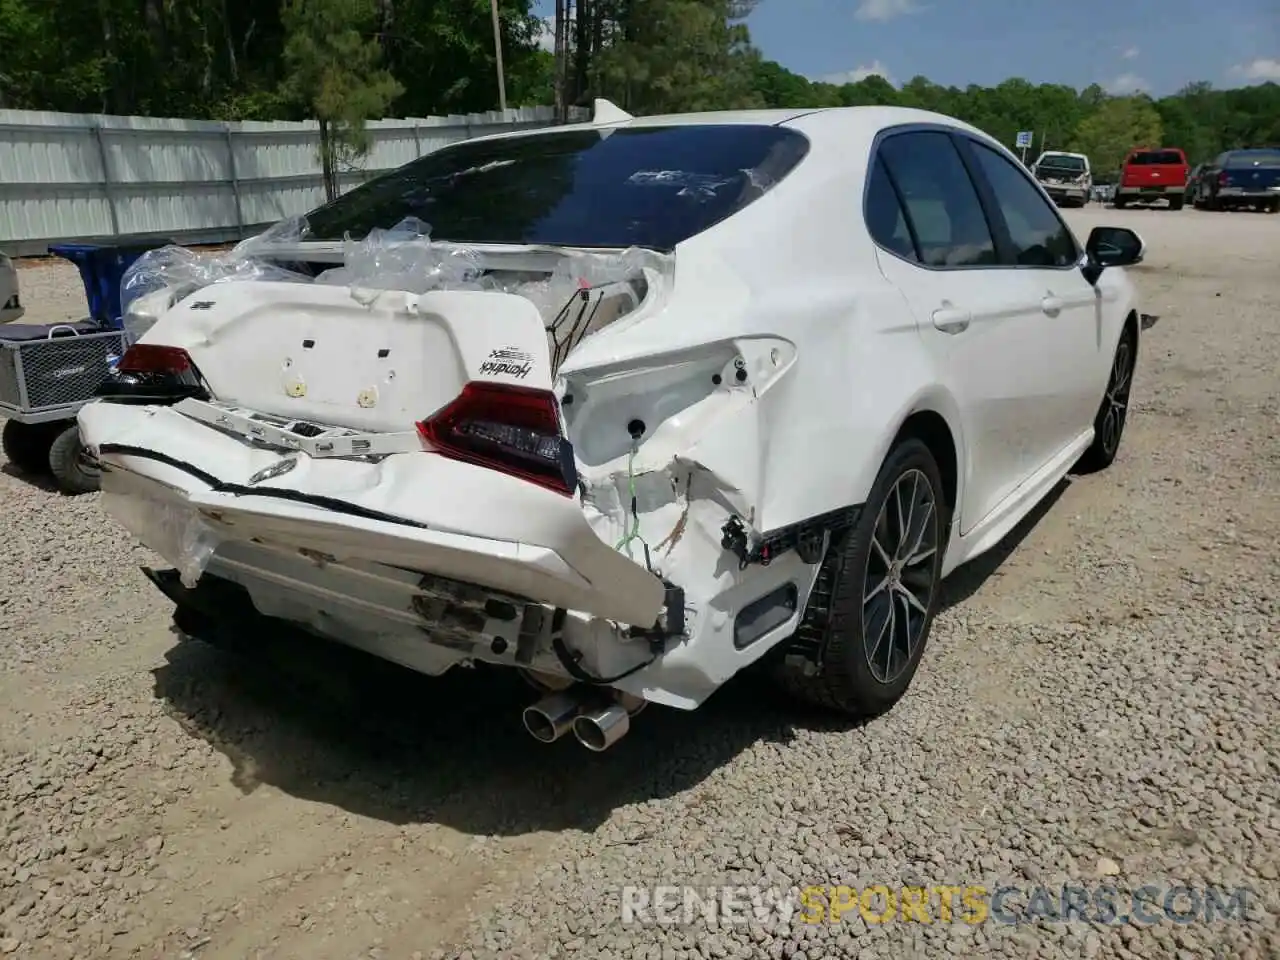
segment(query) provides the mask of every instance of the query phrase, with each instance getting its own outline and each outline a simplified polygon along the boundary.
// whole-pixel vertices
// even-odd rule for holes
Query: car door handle
[[[940,331],[950,334],[958,334],[967,329],[971,321],[971,316],[970,312],[948,307],[933,311],[932,316],[933,325]]]
[[[1056,316],[1061,312],[1065,305],[1063,299],[1050,295],[1043,298],[1041,302],[1042,311],[1049,316]]]

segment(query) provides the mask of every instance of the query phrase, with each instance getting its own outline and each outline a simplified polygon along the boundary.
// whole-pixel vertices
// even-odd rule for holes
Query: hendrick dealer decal
[[[523,380],[531,372],[533,359],[532,355],[515,347],[509,346],[493,350],[479,369],[480,375],[489,376],[508,376]]]

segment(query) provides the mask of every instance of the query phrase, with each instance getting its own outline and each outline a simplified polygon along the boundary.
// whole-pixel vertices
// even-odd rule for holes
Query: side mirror
[[[1083,272],[1090,283],[1095,283],[1105,268],[1110,267],[1134,265],[1143,261],[1145,254],[1145,244],[1136,232],[1127,228],[1100,226],[1092,230],[1085,245],[1086,261]]]
[[[1145,254],[1145,244],[1136,232],[1127,228],[1100,226],[1091,231],[1086,244],[1086,251],[1092,261],[1101,267],[1128,266],[1142,262]]]

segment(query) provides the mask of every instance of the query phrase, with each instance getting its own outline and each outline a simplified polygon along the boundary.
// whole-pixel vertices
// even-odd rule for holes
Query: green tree
[[[370,35],[380,14],[373,0],[286,0],[283,12],[286,39],[283,55],[288,72],[283,87],[286,97],[307,107],[319,122],[321,159],[327,199],[332,200],[338,195],[338,166],[342,161],[367,153],[369,142],[365,119],[384,116],[388,105],[404,91],[401,85],[381,66],[382,50],[378,37]]]
[[[400,116],[425,116],[479,112],[498,108],[495,53],[489,0],[394,0],[394,20],[386,42],[388,68],[405,89],[393,107]],[[552,103],[551,72],[554,62],[550,54],[537,48],[540,20],[531,14],[531,0],[499,0],[507,100],[511,106],[548,105]]]
[[[1163,128],[1160,114],[1148,97],[1138,96],[1110,98],[1077,126],[1072,142],[1074,149],[1090,156],[1092,168],[1105,176],[1120,169],[1127,153],[1137,147],[1158,147],[1163,145]]]
[[[1011,145],[1017,130],[1033,130],[1037,149],[1067,147],[1082,127],[1090,138],[1127,109],[1095,84],[1081,90],[1012,78],[993,87],[939,85],[920,75],[899,88],[875,75],[854,83],[815,82],[760,56],[743,21],[753,0],[560,0],[564,40],[561,100],[566,105],[588,105],[593,97],[607,97],[638,113],[763,106],[803,109],[870,104],[915,106],[959,117]],[[0,0],[0,105],[7,108],[234,120],[302,119],[316,115],[314,96],[299,96],[299,72],[286,57],[285,15],[298,0]],[[358,115],[428,116],[490,110],[498,103],[496,69],[489,0],[353,0],[355,31],[304,31],[306,43],[294,40],[293,55],[340,65],[348,77],[388,71],[404,88],[391,102],[368,105]],[[1280,144],[1280,85],[1267,83],[1222,91],[1197,82],[1154,102],[1167,146],[1180,146],[1198,163],[1227,148]],[[555,58],[538,46],[541,25],[530,0],[498,0],[508,101],[515,106],[556,103]],[[1134,143],[1152,131],[1117,135]]]
[[[755,0],[647,0],[643,3],[625,2],[619,5],[618,17],[608,35],[611,41],[598,52],[598,71],[601,93],[634,113],[655,113],[744,108],[763,106],[766,98],[755,88],[754,56],[746,26],[739,20],[748,13]]]

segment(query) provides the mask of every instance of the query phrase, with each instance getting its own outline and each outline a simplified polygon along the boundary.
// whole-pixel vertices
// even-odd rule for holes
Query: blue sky
[[[899,85],[919,73],[943,85],[994,84],[1011,76],[1083,87],[1096,81],[1117,94],[1141,90],[1163,96],[1194,80],[1207,80],[1220,88],[1280,79],[1280,0],[1046,0],[760,0],[748,21],[754,42],[766,56],[807,77],[841,81],[878,73]],[[549,15],[553,4],[547,0],[537,5]]]

